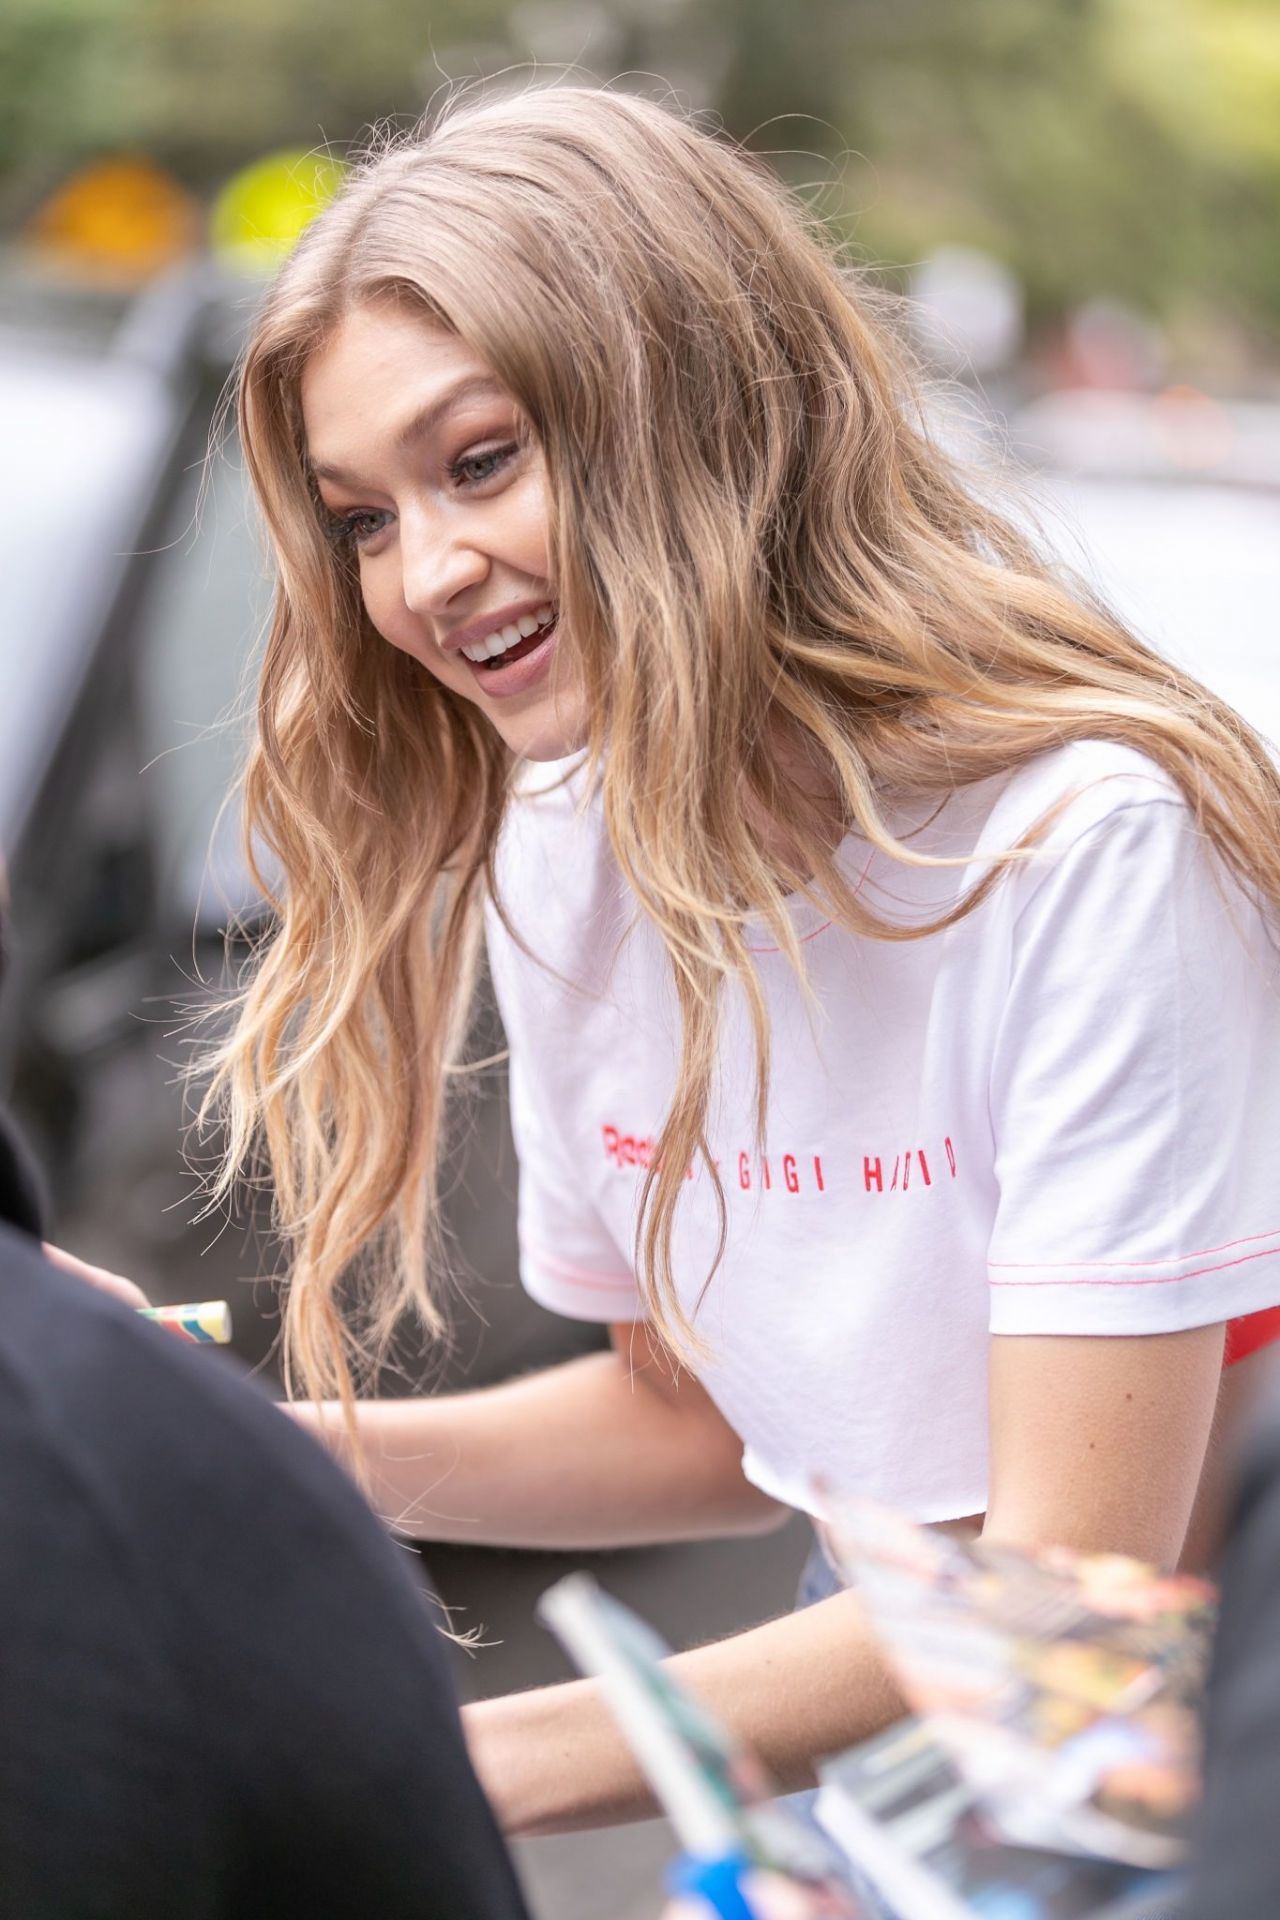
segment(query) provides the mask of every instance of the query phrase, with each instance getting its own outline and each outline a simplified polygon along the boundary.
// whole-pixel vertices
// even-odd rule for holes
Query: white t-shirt
[[[729,991],[708,1127],[728,1206],[727,1251],[695,1319],[711,1356],[700,1378],[743,1442],[746,1475],[783,1502],[811,1507],[810,1475],[892,1502],[924,1522],[985,1510],[988,1334],[1149,1334],[1226,1320],[1280,1303],[1280,1001],[1270,927],[1205,852],[1176,786],[1144,755],[1107,743],[1083,743],[1046,754],[1019,771],[959,792],[911,844],[972,861],[966,868],[911,869],[848,839],[838,856],[870,902],[904,922],[934,917],[1066,794],[1073,797],[1033,859],[1005,875],[982,907],[942,934],[907,942],[855,938],[800,900],[793,904],[815,1005],[764,933],[754,950],[771,1020],[773,1058],[765,1155],[754,1146],[755,1056],[742,990]],[[498,893],[537,962],[520,951],[491,909],[488,952],[510,1047],[522,1279],[536,1300],[573,1317],[624,1322],[645,1313],[634,1277],[634,1234],[642,1172],[671,1102],[679,1025],[668,959],[613,861],[599,811],[561,767],[539,770],[503,828]],[[672,1251],[681,1297],[692,1310],[711,1266],[719,1221],[707,1169],[695,1167],[680,1198]]]

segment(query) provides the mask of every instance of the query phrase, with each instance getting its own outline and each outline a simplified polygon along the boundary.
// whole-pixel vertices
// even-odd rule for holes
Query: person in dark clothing
[[[1256,1434],[1240,1478],[1234,1521],[1222,1566],[1222,1606],[1208,1696],[1204,1798],[1188,1896],[1177,1912],[1177,1920],[1273,1920],[1280,1911],[1280,1831],[1275,1814],[1280,1801],[1280,1398],[1274,1398]]]
[[[39,1920],[204,1920],[368,1915],[383,1920],[523,1920],[525,1910],[505,1847],[472,1771],[430,1606],[353,1485],[253,1384],[204,1351],[187,1347],[41,1256],[36,1192],[7,1129],[0,1133],[0,1748],[0,1915]]]
[[[44,1193],[38,1170],[24,1142],[4,1111],[0,1108],[0,1224],[11,1226],[34,1238],[40,1238],[45,1208]],[[0,981],[4,978],[3,934],[0,930]]]

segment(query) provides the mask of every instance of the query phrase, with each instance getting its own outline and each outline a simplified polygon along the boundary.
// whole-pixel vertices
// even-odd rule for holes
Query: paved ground
[[[156,1300],[227,1298],[232,1302],[237,1352],[251,1364],[265,1364],[274,1329],[272,1295],[256,1278],[258,1253],[242,1232],[190,1225],[192,1182],[178,1151],[179,1114],[170,1071],[148,1047],[103,1062],[87,1094],[83,1174],[76,1206],[58,1221],[58,1235],[72,1250],[134,1276]],[[539,1365],[600,1340],[597,1330],[576,1329],[531,1305],[515,1284],[512,1154],[500,1100],[488,1098],[474,1110],[470,1146],[451,1183],[450,1214],[460,1253],[471,1272],[474,1310],[460,1314],[455,1352],[442,1370],[443,1385],[479,1384]],[[769,1617],[788,1607],[807,1545],[807,1527],[798,1522],[770,1538],[595,1556],[591,1565],[604,1584],[643,1613],[677,1646],[695,1644]],[[468,1699],[550,1682],[567,1674],[559,1649],[534,1619],[534,1603],[543,1589],[582,1558],[432,1547],[428,1552],[431,1579],[462,1625],[482,1624],[490,1645],[476,1655],[453,1654],[459,1690]],[[661,1875],[675,1845],[663,1823],[649,1822],[621,1829],[520,1843],[515,1851],[536,1920],[650,1920],[661,1911]]]

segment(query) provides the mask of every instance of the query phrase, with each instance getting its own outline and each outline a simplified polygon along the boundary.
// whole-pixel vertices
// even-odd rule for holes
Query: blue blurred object
[[[742,1855],[728,1855],[712,1860],[701,1860],[685,1855],[674,1862],[668,1877],[668,1889],[675,1895],[698,1899],[721,1920],[756,1920],[756,1916],[743,1891],[742,1880],[750,1871],[750,1864]]]

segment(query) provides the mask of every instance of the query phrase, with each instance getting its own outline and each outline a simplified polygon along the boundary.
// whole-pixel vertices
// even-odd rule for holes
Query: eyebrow
[[[406,453],[437,430],[443,419],[456,407],[471,399],[496,397],[506,391],[493,374],[473,374],[462,379],[444,393],[418,410],[396,434],[394,445],[397,453]],[[351,485],[358,484],[360,477],[337,465],[307,459],[308,470],[316,479]]]

